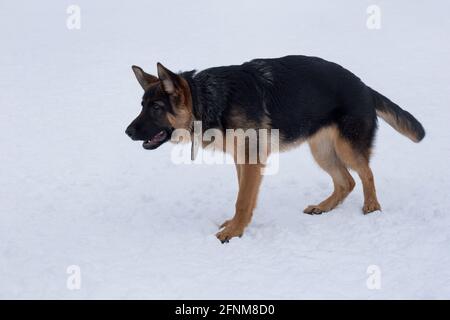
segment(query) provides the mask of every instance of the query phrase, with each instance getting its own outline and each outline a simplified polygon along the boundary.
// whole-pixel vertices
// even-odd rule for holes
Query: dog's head
[[[127,128],[125,132],[132,140],[143,141],[143,148],[150,150],[155,149],[169,140],[174,129],[189,129],[192,123],[192,99],[188,83],[183,77],[172,72],[159,63],[157,65],[158,77],[146,73],[140,67],[132,66],[132,69],[138,81],[145,92],[141,101],[142,108],[140,114],[131,123]]]

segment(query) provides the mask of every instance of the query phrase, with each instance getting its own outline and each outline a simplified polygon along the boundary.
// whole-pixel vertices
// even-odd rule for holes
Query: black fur
[[[375,106],[376,110],[387,113],[391,115],[394,122],[393,126],[400,129],[400,133],[403,130],[408,131],[414,137],[414,141],[418,142],[422,140],[425,136],[425,131],[421,123],[411,114],[405,110],[402,109],[396,104],[386,97],[374,90],[372,90],[375,100]]]
[[[202,121],[204,130],[213,127],[225,129],[230,127],[229,114],[233,107],[238,106],[248,119],[253,123],[262,123],[264,116],[269,116],[272,128],[279,129],[284,143],[292,142],[300,138],[307,138],[323,127],[332,124],[337,125],[343,137],[349,140],[356,149],[365,150],[371,148],[377,124],[373,93],[357,76],[337,64],[316,57],[298,56],[287,56],[282,58],[270,59],[257,59],[237,66],[215,67],[196,73],[182,74],[190,84],[196,118]]]
[[[181,84],[180,76],[188,83],[193,105],[193,119],[202,121],[203,131],[211,128],[228,129],[237,129],[244,121],[256,129],[269,127],[280,130],[280,142],[286,145],[301,139],[306,139],[325,126],[336,125],[341,136],[351,143],[354,148],[368,157],[373,143],[377,124],[377,111],[389,116],[384,117],[394,128],[418,142],[424,137],[425,132],[421,124],[409,113],[403,110],[387,98],[367,86],[351,72],[337,64],[320,58],[297,55],[270,59],[256,59],[241,65],[209,68],[200,72],[193,71],[183,72],[177,75],[167,71],[176,86]],[[160,85],[147,88],[143,98],[143,111],[126,131],[134,140],[148,140],[163,129],[169,133],[173,130],[165,120],[165,113],[176,114],[172,105],[179,96],[175,95],[170,97]],[[157,100],[163,101],[163,110],[156,111],[149,107]],[[237,113],[242,120],[238,123],[232,119]],[[152,145],[152,150],[169,139],[165,138],[161,143]],[[153,81],[157,77],[146,75]]]

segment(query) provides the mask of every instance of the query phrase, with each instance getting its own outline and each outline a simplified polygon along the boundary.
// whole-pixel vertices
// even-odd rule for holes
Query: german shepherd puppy
[[[211,68],[198,72],[194,71],[173,73],[158,62],[157,67],[158,76],[147,74],[138,66],[131,67],[145,92],[142,99],[142,109],[139,115],[125,130],[130,139],[143,141],[143,149],[155,149],[170,139],[173,129],[183,128],[192,131],[194,121],[201,121],[203,131],[212,128],[221,130],[254,128],[279,129],[280,151],[307,141],[317,164],[332,177],[334,192],[320,203],[306,207],[303,213],[320,214],[331,210],[344,200],[356,185],[348,169],[356,171],[362,181],[364,196],[364,204],[362,209],[365,214],[381,209],[376,195],[373,173],[368,165],[377,125],[377,116],[381,117],[396,130],[417,143],[425,137],[424,127],[412,115],[384,96],[367,86],[354,74],[337,64],[316,57],[300,56],[288,56],[280,58],[252,60],[241,65]],[[217,237],[223,242],[228,242],[232,237],[241,236],[246,226],[250,223],[262,177],[261,168],[265,165],[259,161],[255,163],[236,163],[239,187],[234,218],[223,223]]]

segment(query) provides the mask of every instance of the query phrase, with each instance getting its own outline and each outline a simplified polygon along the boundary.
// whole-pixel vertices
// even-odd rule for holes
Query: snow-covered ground
[[[450,298],[450,202],[449,197],[450,121],[450,5],[448,1],[258,1],[109,1],[33,1],[4,0],[0,4],[0,298],[206,298],[211,299],[240,298],[339,298],[379,299],[384,298]],[[141,90],[129,67],[135,63],[154,73],[157,60],[176,71],[239,63],[258,57],[276,57],[288,54],[316,55],[340,63],[416,116],[424,125],[428,134],[423,142],[415,145],[381,121],[372,165],[383,212],[363,216],[360,182],[344,204],[328,214],[313,217],[302,213],[303,208],[328,196],[332,187],[329,177],[315,165],[306,145],[280,156],[280,173],[265,177],[254,219],[243,237],[223,246],[214,236],[220,223],[232,216],[237,188],[234,165],[174,165],[170,160],[171,144],[150,153],[124,135],[124,128],[139,112]],[[74,3],[81,7],[81,30],[66,29],[67,7]],[[66,288],[67,266],[80,266],[82,283],[79,291]],[[367,7],[374,3],[381,8],[381,30],[367,29]],[[371,291],[366,284],[369,265],[379,267],[382,288]]]

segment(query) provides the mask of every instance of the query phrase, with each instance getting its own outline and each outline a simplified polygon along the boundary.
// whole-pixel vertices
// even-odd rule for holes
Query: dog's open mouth
[[[169,139],[169,132],[166,130],[162,130],[159,132],[150,139],[143,142],[143,148],[149,150],[154,149],[158,147]]]

